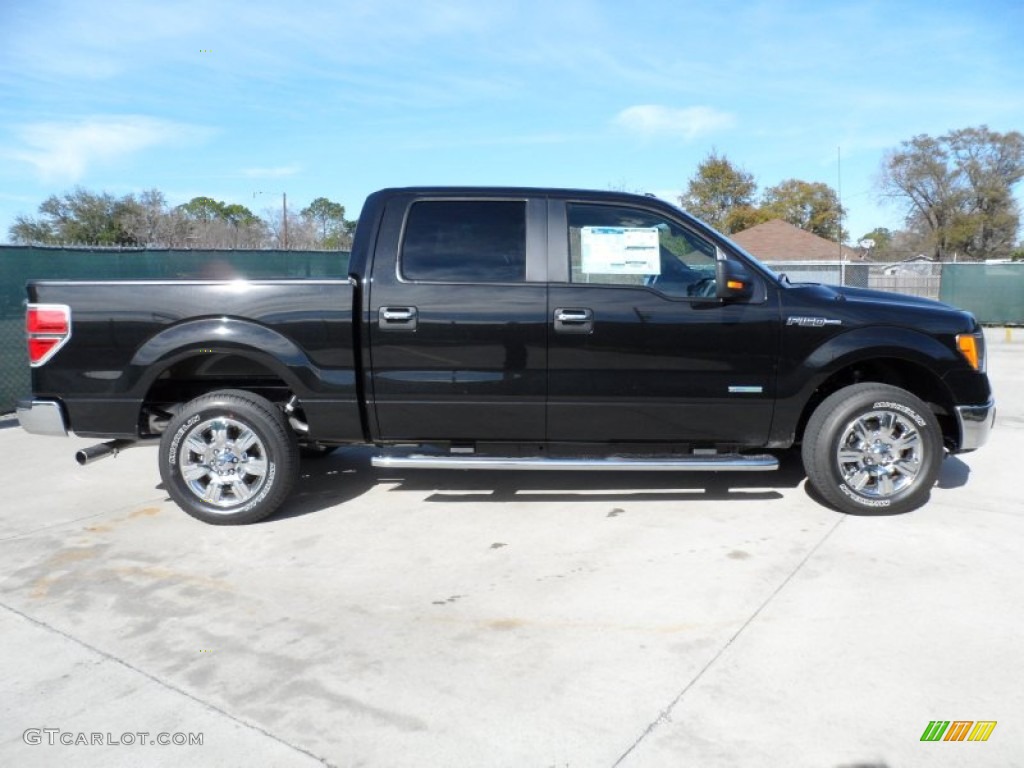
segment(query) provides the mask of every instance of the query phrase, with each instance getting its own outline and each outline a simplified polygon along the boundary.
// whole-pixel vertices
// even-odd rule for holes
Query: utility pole
[[[282,192],[282,249],[287,250],[288,248],[288,234],[287,211],[287,196],[285,192]],[[256,191],[252,193],[254,200],[257,195],[264,194],[264,191]]]

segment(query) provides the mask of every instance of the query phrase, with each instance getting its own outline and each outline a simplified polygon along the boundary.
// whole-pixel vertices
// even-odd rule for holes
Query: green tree
[[[260,220],[257,216],[246,207],[239,204],[222,204],[220,218],[235,226],[250,225]]]
[[[904,142],[884,158],[879,183],[882,196],[903,206],[909,229],[927,236],[930,250],[941,261],[957,255],[967,259],[1006,258],[1014,250],[1020,218],[1019,206],[1013,196],[1013,186],[1024,178],[1024,135],[1017,132],[1002,134],[982,126],[954,131],[936,138],[922,134]]]
[[[224,203],[208,197],[193,197],[189,202],[178,206],[178,210],[182,212],[186,217],[195,221],[208,222],[219,220],[227,220],[226,207]]]
[[[762,207],[743,205],[731,209],[726,215],[723,231],[730,233],[739,232],[778,217],[775,213]]]
[[[762,199],[762,212],[772,218],[780,218],[793,225],[827,239],[839,242],[842,238],[841,220],[845,212],[841,209],[836,191],[824,183],[789,179],[766,190]]]
[[[339,248],[348,234],[346,230],[345,209],[343,205],[332,201],[324,197],[317,197],[299,215],[314,222],[318,228],[319,239],[321,247],[330,248]]]
[[[38,245],[56,244],[60,242],[53,225],[50,221],[32,218],[24,215],[17,215],[14,223],[9,229],[9,237],[15,244]]]
[[[108,246],[132,246],[138,242],[129,229],[128,222],[132,215],[137,214],[137,204],[130,195],[119,199],[107,193],[93,193],[79,187],[60,196],[52,195],[43,201],[39,207],[40,219],[18,216],[9,232],[11,239],[18,243]]]
[[[265,229],[265,223],[246,207],[239,204],[222,204],[221,218],[230,225],[233,231],[232,247],[238,248],[240,244],[240,237],[243,232],[250,234],[254,233],[261,237]]]
[[[679,198],[682,207],[711,226],[726,232],[737,231],[730,226],[737,226],[738,219],[730,223],[729,214],[736,209],[753,208],[756,186],[752,174],[734,166],[725,155],[720,155],[713,149],[698,166],[696,174],[689,181],[686,192]]]
[[[189,233],[184,239],[186,244],[191,247],[230,248],[260,247],[268,230],[266,223],[245,206],[235,203],[230,204],[201,195],[178,207],[174,210],[185,219]]]
[[[894,239],[894,233],[887,228],[881,227],[877,227],[873,230],[865,234],[859,239],[858,243],[865,243],[865,247],[874,254],[884,254],[888,252]]]
[[[175,248],[230,248],[261,249],[272,243],[281,226],[279,210],[269,210],[267,218],[262,218],[243,205],[201,196],[170,208],[163,193],[155,188],[117,198],[107,193],[95,193],[77,188],[62,195],[52,195],[40,204],[38,217],[18,216],[8,232],[14,243],[52,245],[153,246]],[[344,248],[350,245],[356,222],[344,219],[344,206],[319,197],[299,216],[289,213],[289,248]]]

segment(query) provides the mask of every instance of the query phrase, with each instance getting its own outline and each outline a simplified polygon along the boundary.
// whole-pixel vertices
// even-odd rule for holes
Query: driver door
[[[549,268],[553,277],[548,296],[549,335],[547,437],[551,441],[613,441],[761,445],[767,440],[773,411],[775,358],[778,340],[776,297],[759,278],[752,299],[726,300],[716,298],[715,265],[724,255],[709,238],[657,210],[623,205],[552,201],[549,210]]]

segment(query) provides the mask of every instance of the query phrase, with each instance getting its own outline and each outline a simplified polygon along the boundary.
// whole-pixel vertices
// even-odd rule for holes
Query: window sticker
[[[660,275],[660,249],[659,230],[655,228],[599,227],[582,227],[581,232],[581,271],[585,274]]]

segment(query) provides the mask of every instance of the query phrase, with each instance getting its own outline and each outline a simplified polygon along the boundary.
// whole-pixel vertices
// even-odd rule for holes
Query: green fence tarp
[[[952,305],[972,312],[981,323],[992,325],[1024,325],[1024,262],[1002,264],[943,264],[940,288],[940,300]]]
[[[17,399],[30,394],[30,380],[24,326],[25,283],[31,279],[68,279],[91,280],[123,279],[224,278],[235,277],[243,279],[278,278],[341,278],[347,276],[349,253],[341,251],[220,250],[112,249],[72,249],[12,246],[0,246],[0,414],[12,411]]]

